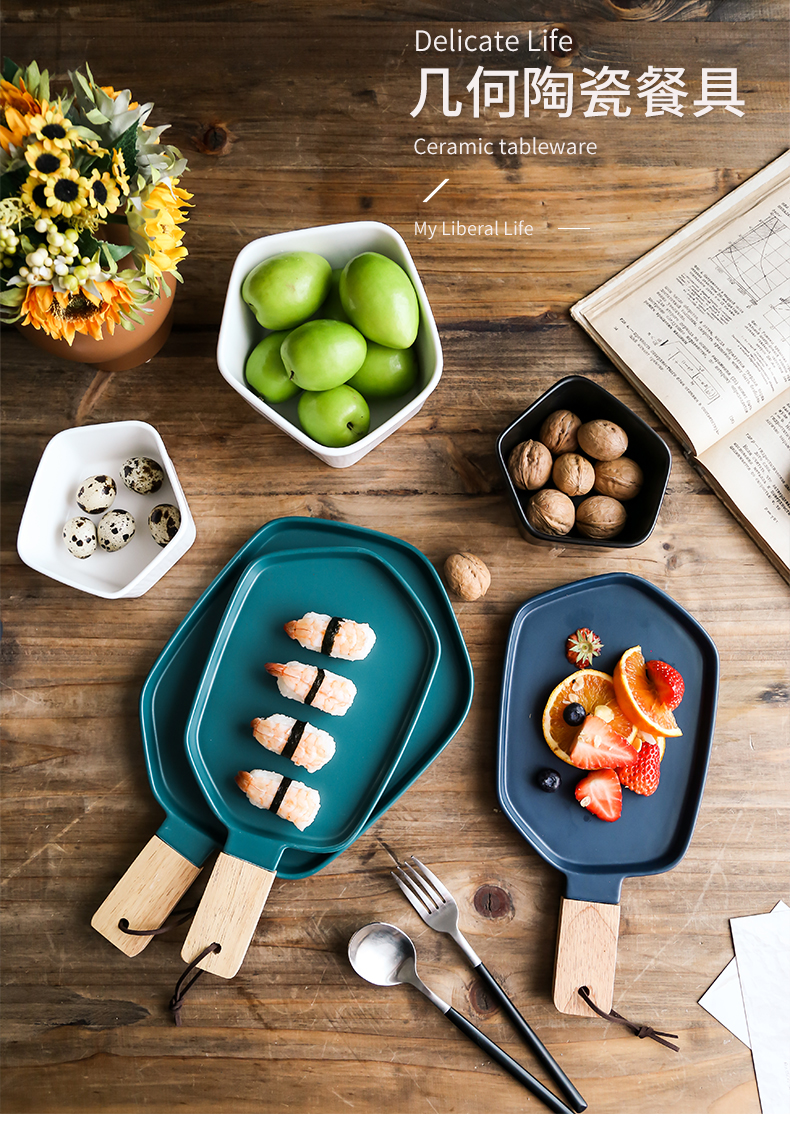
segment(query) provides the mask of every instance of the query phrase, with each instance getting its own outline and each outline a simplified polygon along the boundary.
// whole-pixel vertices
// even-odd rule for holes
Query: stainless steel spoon
[[[463,1016],[434,993],[418,976],[416,968],[416,952],[412,940],[397,927],[381,922],[373,922],[361,928],[350,938],[348,950],[350,963],[358,975],[375,985],[386,986],[409,984],[416,988],[450,1019],[455,1026],[530,1091],[538,1097],[555,1113],[571,1114],[575,1113],[542,1084]]]

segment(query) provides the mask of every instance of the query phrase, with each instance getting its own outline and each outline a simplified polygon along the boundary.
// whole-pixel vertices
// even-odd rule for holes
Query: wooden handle
[[[181,955],[185,962],[190,963],[208,946],[215,942],[221,946],[220,952],[211,953],[198,963],[198,967],[223,978],[232,978],[242,964],[276,874],[259,866],[223,853],[219,855],[182,948]]]
[[[128,935],[119,928],[119,920],[126,920],[131,928],[138,930],[159,929],[201,870],[155,835],[137,857],[95,913],[91,921],[92,927],[130,958],[141,952],[151,942],[151,937]]]
[[[578,993],[579,987],[586,985],[595,1004],[606,1012],[611,1011],[614,987],[620,911],[619,904],[599,903],[562,899],[554,969],[553,1000],[556,1008],[563,1013],[591,1017],[595,1015]]]

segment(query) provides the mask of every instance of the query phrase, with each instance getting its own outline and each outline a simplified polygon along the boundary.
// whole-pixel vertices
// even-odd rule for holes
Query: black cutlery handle
[[[584,1111],[588,1107],[586,1102],[545,1046],[536,1035],[505,991],[482,962],[474,969],[491,995],[495,997],[524,1038],[547,1073],[561,1090],[577,1113]]]
[[[538,1097],[555,1113],[573,1114],[574,1112],[505,1052],[464,1017],[451,1007],[446,1014],[455,1026],[532,1093]]]

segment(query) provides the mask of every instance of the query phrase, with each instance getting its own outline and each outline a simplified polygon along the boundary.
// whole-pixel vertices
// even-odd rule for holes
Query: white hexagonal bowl
[[[78,427],[57,433],[45,448],[32,484],[17,536],[17,552],[25,565],[66,585],[100,597],[111,599],[139,597],[150,589],[190,548],[196,537],[195,524],[174,467],[159,433],[148,422],[131,420]],[[68,552],[61,532],[68,518],[83,515],[76,503],[76,490],[84,479],[99,472],[113,476],[118,492],[111,508],[128,510],[135,519],[136,533],[128,544],[114,553],[98,548],[88,559],[77,559]],[[141,455],[156,459],[165,471],[166,481],[156,494],[139,495],[125,486],[120,477],[120,468],[125,459]],[[167,546],[158,546],[148,530],[148,515],[155,505],[174,502],[181,512],[181,527]]]
[[[355,464],[418,412],[439,383],[443,365],[442,349],[435,321],[423,286],[405,242],[393,228],[375,221],[358,221],[279,233],[254,240],[243,248],[235,261],[228,286],[217,347],[217,364],[225,380],[251,407],[328,465],[341,469]],[[332,448],[317,443],[304,433],[298,423],[297,398],[278,405],[269,405],[247,385],[244,374],[247,357],[253,348],[266,334],[241,296],[242,284],[247,274],[262,261],[276,254],[308,250],[326,257],[333,269],[342,267],[351,258],[366,251],[374,251],[389,257],[405,270],[415,288],[420,306],[420,327],[415,345],[420,371],[418,390],[396,398],[370,402],[371,426],[367,436],[344,448]]]

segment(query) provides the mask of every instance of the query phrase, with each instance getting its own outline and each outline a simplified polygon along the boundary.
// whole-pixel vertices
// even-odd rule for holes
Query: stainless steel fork
[[[459,929],[459,916],[457,903],[451,893],[421,861],[412,855],[413,864],[400,862],[391,874],[410,903],[427,925],[438,932],[448,934],[457,944],[492,996],[496,998],[557,1086],[562,1090],[572,1107],[579,1113],[587,1108],[586,1102],[545,1046],[536,1035],[500,984],[492,975]]]

